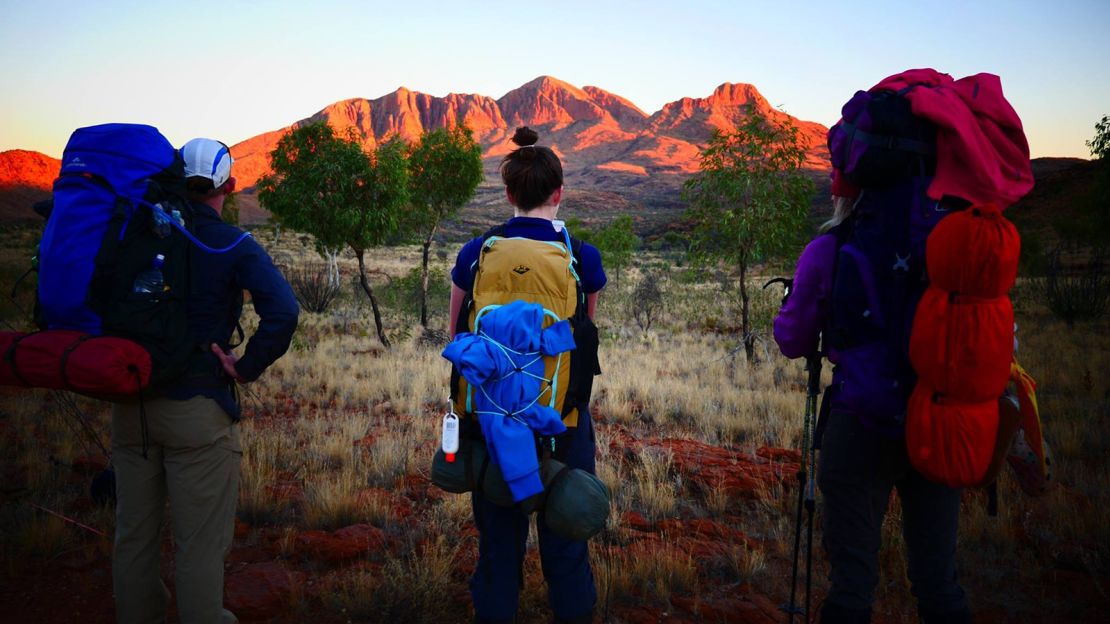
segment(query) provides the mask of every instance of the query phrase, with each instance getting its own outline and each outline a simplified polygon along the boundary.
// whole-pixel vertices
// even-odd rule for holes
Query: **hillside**
[[[0,222],[14,221],[40,218],[30,209],[34,203],[48,197],[55,177],[60,168],[60,161],[37,152],[22,150],[0,151]]]

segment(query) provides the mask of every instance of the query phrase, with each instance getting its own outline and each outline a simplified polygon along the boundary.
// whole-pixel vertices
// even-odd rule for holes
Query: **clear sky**
[[[342,98],[381,96],[401,86],[439,96],[456,91],[496,97],[540,75],[549,74],[578,86],[595,85],[630,99],[649,114],[681,96],[704,97],[724,81],[753,83],[771,102],[796,117],[831,125],[852,93],[906,68],[933,67],[957,78],[982,71],[1000,74],[1005,93],[1025,123],[1033,156],[1089,156],[1085,145],[1102,115],[1110,113],[1110,0],[841,1],[837,2],[692,0],[688,1],[437,2],[306,0],[278,2],[224,0],[212,2],[0,0],[0,151],[23,147],[58,157],[74,128],[117,120],[157,125],[175,145],[202,134],[233,143],[295,122]]]

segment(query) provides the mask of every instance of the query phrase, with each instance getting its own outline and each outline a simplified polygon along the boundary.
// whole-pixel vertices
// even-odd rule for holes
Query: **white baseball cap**
[[[204,138],[195,138],[186,143],[179,151],[185,163],[185,177],[203,177],[211,180],[214,188],[219,188],[230,178],[233,159],[226,144],[216,140]]]

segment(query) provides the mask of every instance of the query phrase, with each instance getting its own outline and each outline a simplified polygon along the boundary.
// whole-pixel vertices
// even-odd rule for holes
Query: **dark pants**
[[[529,526],[529,517],[520,511],[519,506],[501,507],[490,502],[476,491],[472,496],[475,523],[479,531],[479,560],[470,584],[476,619],[481,622],[510,622],[516,614],[523,577],[522,569]],[[588,542],[574,541],[558,536],[547,528],[541,514],[537,514],[537,530],[542,569],[548,588],[549,601],[557,621],[588,621],[596,601],[596,589],[589,561]],[[558,439],[553,457],[571,467],[595,472],[595,445],[593,429],[586,410],[577,427],[571,429]]]
[[[863,611],[870,609],[879,575],[879,553],[882,524],[892,488],[897,488],[903,511],[903,532],[908,558],[908,575],[920,612],[945,614],[967,610],[964,591],[957,582],[956,555],[960,490],[928,482],[910,466],[903,439],[886,439],[864,428],[852,414],[833,410],[824,431],[819,462],[818,482],[823,498],[823,542],[830,565],[830,589],[827,601],[845,609]]]

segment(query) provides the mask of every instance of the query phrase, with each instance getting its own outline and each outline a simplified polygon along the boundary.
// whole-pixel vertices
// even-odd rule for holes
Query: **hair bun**
[[[538,140],[538,133],[527,126],[518,128],[512,138],[512,142],[521,147],[524,147],[534,145]]]

